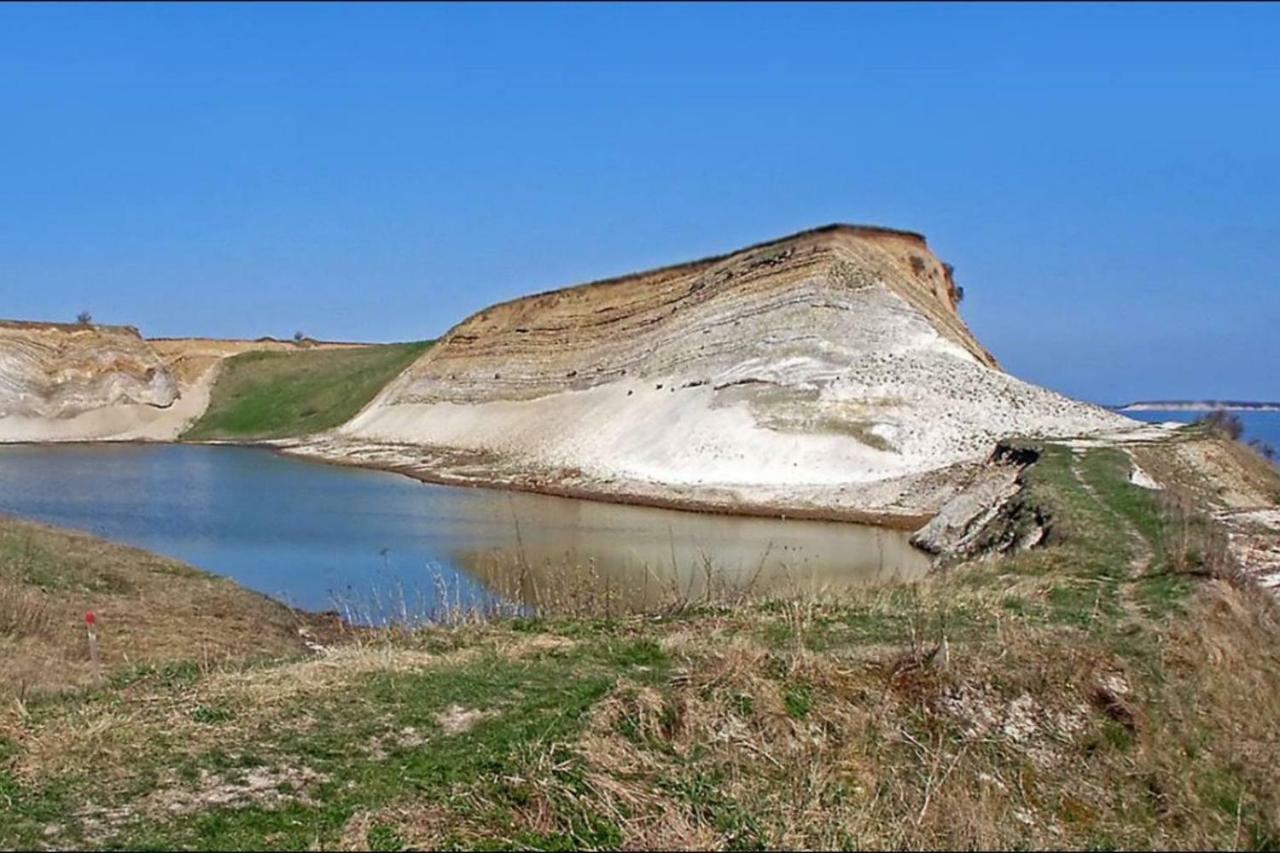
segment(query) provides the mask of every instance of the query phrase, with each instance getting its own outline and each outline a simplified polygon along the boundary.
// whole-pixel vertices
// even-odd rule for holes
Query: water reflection
[[[442,611],[597,604],[628,610],[734,592],[749,587],[756,592],[782,592],[904,580],[921,576],[929,568],[925,556],[910,546],[903,532],[857,525],[717,516],[488,490],[425,485],[394,474],[304,462],[252,448],[188,446],[82,445],[0,447],[0,511],[76,528],[174,556],[301,607],[320,611],[340,604],[365,621],[438,616]]]
[[[632,610],[753,593],[782,593],[828,590],[916,579],[928,571],[928,561],[901,532],[868,526],[685,513],[584,501],[512,500],[513,525],[506,535],[481,547],[463,547],[451,552],[455,563],[505,597],[533,607],[546,606],[575,609],[603,606]]]

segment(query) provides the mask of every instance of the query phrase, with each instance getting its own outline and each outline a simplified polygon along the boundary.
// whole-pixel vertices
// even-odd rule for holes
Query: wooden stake
[[[88,636],[90,659],[95,680],[101,680],[101,669],[98,651],[96,631],[95,629],[96,617],[93,611],[88,611],[85,616],[85,620]]]

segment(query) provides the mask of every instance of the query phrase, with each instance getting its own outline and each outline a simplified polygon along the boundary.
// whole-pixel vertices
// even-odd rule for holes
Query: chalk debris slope
[[[936,511],[1005,435],[1072,436],[1127,428],[1133,422],[1103,409],[1075,401],[1007,375],[971,333],[958,313],[959,293],[950,272],[917,233],[838,224],[699,261],[522,298],[487,308],[460,323],[339,430],[296,451],[402,468],[432,479],[505,485],[556,493],[707,509],[918,523]]]

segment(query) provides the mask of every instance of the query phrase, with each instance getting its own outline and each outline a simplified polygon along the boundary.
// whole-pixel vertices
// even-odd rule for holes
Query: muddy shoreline
[[[781,505],[743,505],[732,507],[713,501],[690,498],[665,498],[637,491],[625,490],[603,492],[589,487],[458,476],[406,464],[362,460],[300,452],[296,449],[251,442],[202,442],[272,449],[279,454],[330,465],[365,468],[399,474],[428,484],[521,492],[581,500],[730,516],[850,523],[913,531],[928,523],[937,513],[897,514],[848,509],[788,508]]]

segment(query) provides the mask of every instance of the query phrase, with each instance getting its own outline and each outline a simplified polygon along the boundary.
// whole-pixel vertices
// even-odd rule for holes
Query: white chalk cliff
[[[1083,435],[1132,425],[1121,416],[1018,380],[1003,371],[969,331],[957,312],[958,294],[948,269],[915,233],[856,226],[830,226],[710,259],[522,298],[485,309],[456,326],[339,431],[294,450],[391,466],[441,481],[488,483],[566,494],[712,509],[918,523],[932,514],[1002,437]]]

